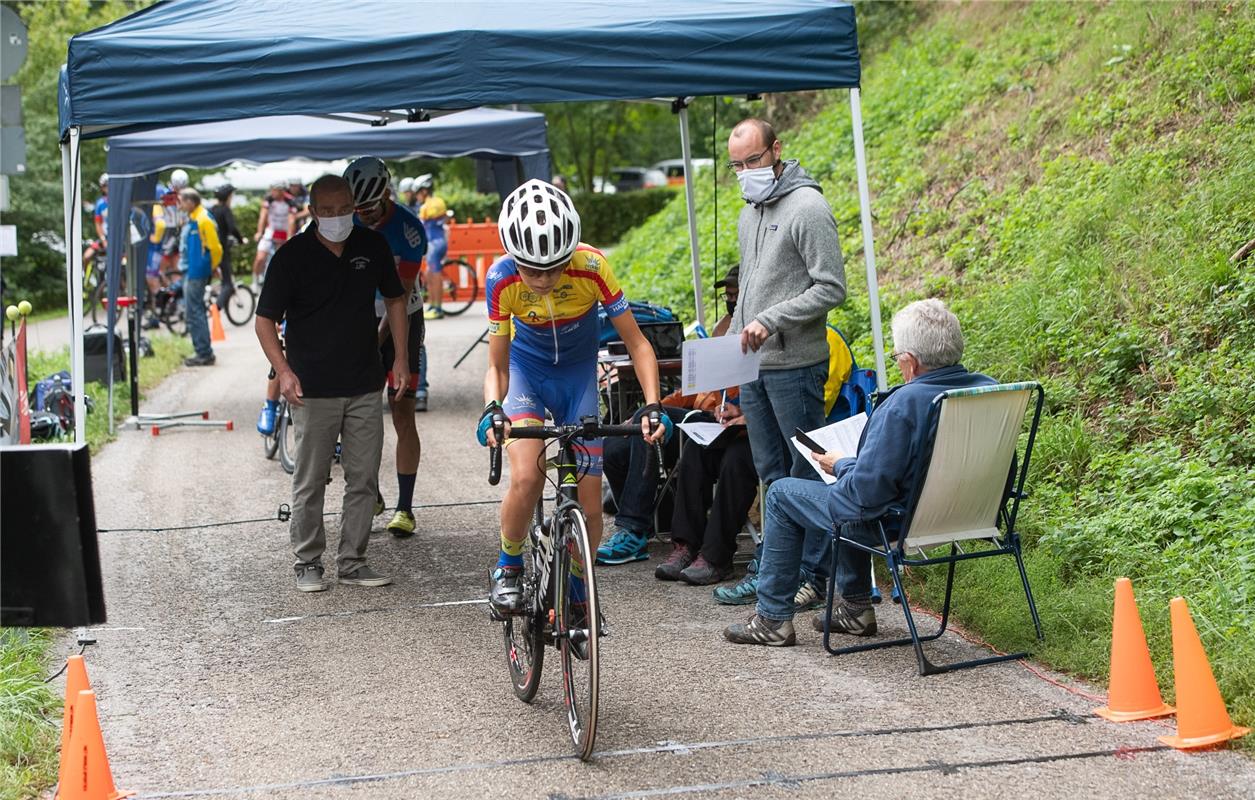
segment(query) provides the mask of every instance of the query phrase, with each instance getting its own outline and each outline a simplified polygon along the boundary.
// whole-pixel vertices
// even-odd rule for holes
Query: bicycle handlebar
[[[578,424],[554,426],[512,426],[509,438],[522,439],[548,439],[578,436],[587,439],[607,437],[632,436],[641,434],[641,427],[635,424],[623,425],[607,425],[597,422],[595,418],[588,418]],[[498,485],[501,475],[501,445],[490,447],[490,466],[489,481],[490,485]],[[504,437],[504,417],[493,425],[496,441],[501,442]]]

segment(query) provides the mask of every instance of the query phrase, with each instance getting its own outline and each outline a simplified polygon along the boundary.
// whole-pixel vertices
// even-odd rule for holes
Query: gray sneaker
[[[362,565],[352,572],[347,574],[339,574],[338,583],[368,587],[375,587],[387,585],[392,583],[392,579],[375,571],[367,565]]]
[[[800,612],[818,608],[825,604],[826,599],[822,591],[808,581],[803,581],[794,597],[794,604],[795,612]]]
[[[870,607],[862,611],[856,611],[842,603],[836,603],[833,610],[830,627],[832,632],[856,636],[871,636],[876,634],[877,628],[874,609]],[[819,613],[812,620],[812,628],[821,634],[824,630],[824,613]]]
[[[328,588],[323,579],[323,568],[318,565],[299,565],[295,566],[296,576],[296,590],[304,592],[317,592],[324,591]]]
[[[725,628],[724,635],[729,642],[740,644],[753,644],[780,647],[795,646],[796,640],[794,626],[790,620],[779,621],[766,619],[754,614],[746,624],[735,624]]]

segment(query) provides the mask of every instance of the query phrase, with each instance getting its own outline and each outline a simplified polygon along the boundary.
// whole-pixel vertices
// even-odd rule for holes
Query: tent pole
[[[687,103],[678,109],[685,174],[685,192],[691,253],[696,315],[698,324],[706,329],[700,256],[693,183],[694,175],[691,154],[691,142]]]
[[[82,330],[83,320],[83,253],[80,168],[81,162],[81,133],[79,127],[70,127],[66,141],[62,143],[63,180],[66,233],[66,264],[69,295],[71,370],[74,401],[74,440],[77,445],[85,442],[85,373]]]
[[[887,387],[885,358],[877,274],[875,261],[870,200],[864,144],[860,92],[859,88],[851,88],[850,99],[853,123],[853,136],[859,192],[862,228],[871,324],[878,386],[881,391],[885,391]]]

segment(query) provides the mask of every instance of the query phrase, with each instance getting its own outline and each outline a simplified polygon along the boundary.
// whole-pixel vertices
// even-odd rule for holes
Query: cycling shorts
[[[427,269],[438,274],[441,270],[448,250],[448,239],[442,237],[428,240],[428,246],[425,258]]]
[[[160,276],[163,257],[162,251],[158,248],[149,248],[148,259],[146,266],[146,275],[150,278],[156,278]]]
[[[283,244],[288,239],[286,231],[282,232],[278,232],[268,228],[260,240],[258,240],[257,251],[260,254],[266,254],[273,255],[278,246]]]
[[[599,404],[595,365],[586,362],[569,366],[555,367],[539,375],[536,370],[526,370],[511,359],[509,366],[509,390],[502,407],[512,425],[544,425],[546,409],[551,414],[556,425],[578,424],[584,416],[598,416]],[[601,438],[590,440],[578,440],[577,459],[579,474],[597,476],[602,475],[603,443]]]
[[[409,315],[409,335],[407,345],[410,373],[410,377],[405,396],[409,398],[414,397],[419,381],[421,366],[421,353],[425,335],[425,323],[421,308],[418,313]],[[386,373],[389,398],[395,397],[397,393],[394,383],[392,369],[395,358],[395,349],[390,331],[380,348],[381,362]]]

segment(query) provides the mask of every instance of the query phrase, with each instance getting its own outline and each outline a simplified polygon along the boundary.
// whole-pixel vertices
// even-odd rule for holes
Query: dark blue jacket
[[[840,458],[833,467],[838,481],[831,485],[828,500],[829,513],[835,523],[873,520],[883,515],[891,505],[903,504],[920,466],[920,448],[921,432],[928,423],[932,400],[940,393],[948,390],[993,385],[998,383],[984,374],[968,372],[961,364],[930,371],[905,384],[895,387],[881,398],[862,433],[857,458]]]

